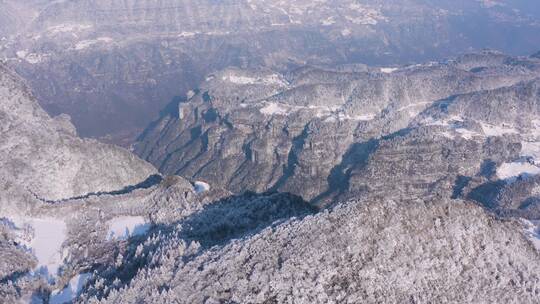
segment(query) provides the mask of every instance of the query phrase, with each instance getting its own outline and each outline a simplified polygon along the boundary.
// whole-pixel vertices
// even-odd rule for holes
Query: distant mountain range
[[[540,10],[534,2],[525,0],[469,1],[372,0],[368,1],[228,1],[104,1],[94,0],[58,1],[17,1],[5,0],[0,3],[0,55],[27,80],[43,107],[52,115],[68,113],[80,134],[127,145],[155,118],[163,107],[177,96],[183,96],[208,74],[230,66],[245,68],[269,68],[284,73],[306,64],[322,66],[350,63],[381,65],[414,63],[445,58],[473,50],[492,48],[516,55],[530,54],[540,49],[537,33],[540,29]]]

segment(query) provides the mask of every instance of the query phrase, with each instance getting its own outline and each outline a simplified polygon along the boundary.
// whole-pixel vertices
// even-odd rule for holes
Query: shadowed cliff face
[[[59,1],[8,1],[0,2],[1,13],[7,18],[0,18],[0,54],[28,81],[43,107],[52,115],[66,113],[71,116],[79,134],[127,144],[151,121],[155,119],[162,108],[176,96],[184,96],[189,89],[199,84],[207,74],[231,66],[246,68],[268,67],[283,73],[304,64],[329,65],[357,62],[372,64],[401,64],[442,58],[474,49],[495,48],[514,54],[527,54],[540,49],[537,37],[539,12],[524,1],[397,1],[378,0],[358,2],[349,0],[331,1],[282,1],[268,0],[246,1],[107,1],[93,0]]]
[[[405,197],[449,192],[450,198],[457,176],[470,177],[479,175],[485,162],[489,160],[496,166],[516,161],[521,156],[536,155],[538,107],[538,79],[540,72],[540,62],[534,58],[507,56],[499,53],[486,52],[462,56],[447,62],[405,67],[393,70],[357,66],[354,70],[303,68],[285,75],[269,71],[251,71],[231,69],[210,75],[193,93],[191,99],[176,103],[144,132],[135,147],[136,153],[151,162],[163,173],[183,175],[195,179],[201,179],[234,192],[242,192],[246,190],[292,192],[315,204],[323,205],[338,198],[362,195]]]

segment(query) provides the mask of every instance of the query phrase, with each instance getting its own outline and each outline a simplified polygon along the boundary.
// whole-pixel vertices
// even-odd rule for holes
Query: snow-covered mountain
[[[177,96],[183,96],[209,73],[231,66],[246,68],[266,67],[282,72],[307,64],[330,65],[347,63],[392,64],[437,60],[472,50],[494,48],[516,55],[530,54],[540,49],[537,34],[540,28],[540,12],[535,1],[512,0],[484,1],[362,0],[304,1],[253,0],[223,1],[204,0],[127,1],[78,0],[73,1],[3,0],[0,4],[0,55],[27,80],[44,108],[51,114],[68,113],[81,135],[127,143],[157,115],[160,109]]]
[[[473,65],[468,55],[447,65],[423,66],[380,72],[364,67],[349,67],[336,71],[307,68],[285,76],[272,72],[229,70],[211,75],[187,103],[177,104],[171,117],[177,125],[200,123],[189,130],[193,141],[222,129],[231,132],[228,148],[232,154],[253,120],[264,116],[270,121],[262,125],[268,134],[282,132],[278,121],[283,118],[289,125],[307,123],[302,120],[310,116],[322,129],[328,124],[326,140],[331,145],[336,129],[375,120],[384,123],[384,115],[397,115],[389,109],[406,108],[407,115],[397,116],[408,132],[382,127],[375,143],[358,143],[342,160],[347,186],[328,196],[341,202],[320,210],[294,193],[234,194],[222,188],[218,180],[160,176],[146,162],[117,147],[77,138],[66,117],[51,118],[39,107],[21,78],[3,66],[0,70],[0,118],[3,126],[0,221],[0,301],[8,303],[132,303],[165,302],[181,303],[386,302],[447,302],[534,303],[540,291],[540,259],[536,224],[537,216],[538,178],[513,174],[535,165],[535,156],[523,149],[525,140],[535,147],[536,131],[532,117],[538,116],[538,92],[536,59],[506,57],[490,66],[494,54],[481,54],[483,69]],[[393,82],[383,93],[376,91],[369,106],[372,111],[386,101],[381,114],[369,115],[357,103],[364,95],[358,91],[355,98],[329,98],[362,87],[364,81]],[[420,105],[413,113],[407,99],[396,100],[391,96],[405,91],[413,97],[438,100]],[[294,168],[289,176],[309,189],[310,181],[296,174],[306,158],[292,157]],[[264,162],[260,147],[255,154],[246,153],[245,165]],[[318,147],[308,136],[301,145],[293,143],[289,148],[298,153],[304,147]],[[400,82],[417,80],[427,87],[409,91]],[[494,198],[482,189],[496,185],[500,194]],[[222,114],[223,109],[234,109],[235,121]],[[241,86],[246,99],[232,98]],[[451,98],[442,98],[456,89],[463,93]],[[427,86],[429,79],[440,84],[437,89]],[[381,177],[391,182],[383,190]],[[316,79],[335,80],[314,85]],[[488,156],[492,163],[477,165]],[[446,194],[453,184],[453,197]],[[271,97],[256,100],[263,93]],[[464,174],[481,170],[476,176]],[[439,173],[443,178],[432,183]],[[465,72],[464,65],[475,71]]]
[[[291,192],[319,205],[353,196],[414,197],[437,194],[443,191],[451,198],[457,180],[482,176],[485,164],[492,164],[498,173],[486,178],[493,180],[506,180],[521,173],[538,173],[539,137],[538,129],[540,61],[534,57],[513,57],[494,52],[483,52],[462,56],[449,61],[401,67],[390,71],[385,68],[345,67],[330,69],[306,67],[284,75],[270,71],[250,71],[231,69],[212,74],[192,92],[189,100],[170,105],[167,112],[144,132],[136,146],[136,153],[151,162],[164,174],[179,174],[190,178],[206,180],[215,185],[240,193],[246,189],[259,192],[270,191]]]
[[[0,189],[0,257],[0,302],[8,303],[48,297],[51,290],[56,290],[51,296],[51,303],[64,303],[54,300],[55,292],[60,294],[66,281],[76,277],[80,273],[87,277],[84,270],[88,270],[115,252],[106,252],[114,239],[123,239],[145,233],[151,225],[167,219],[182,202],[197,196],[192,184],[178,177],[162,178],[152,166],[124,149],[92,140],[84,140],[77,137],[73,126],[65,116],[52,118],[41,109],[22,79],[4,66],[0,64]],[[194,209],[198,200],[194,198],[188,203]]]
[[[540,291],[540,5],[529,0],[291,0],[0,0],[0,303],[538,303]],[[119,142],[130,150],[103,142]]]
[[[46,201],[56,201],[93,193],[117,191],[129,185],[135,185],[143,182],[152,175],[156,174],[156,170],[150,165],[134,156],[126,150],[110,145],[101,144],[94,140],[83,140],[77,137],[75,129],[65,114],[52,118],[41,109],[20,77],[9,71],[0,64],[0,99],[0,116],[2,120],[0,132],[0,177],[4,183],[23,188],[40,199]]]

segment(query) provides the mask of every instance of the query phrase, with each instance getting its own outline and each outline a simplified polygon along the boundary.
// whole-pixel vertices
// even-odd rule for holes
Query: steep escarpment
[[[398,193],[402,196],[424,194],[402,190],[416,187],[433,192],[435,184],[445,178],[471,177],[479,173],[484,162],[492,161],[499,165],[512,162],[520,156],[522,141],[531,151],[537,140],[533,135],[538,111],[537,79],[540,75],[540,62],[533,58],[514,58],[498,53],[487,52],[460,57],[447,62],[406,67],[391,71],[368,68],[358,71],[345,71],[304,68],[285,76],[269,71],[247,71],[232,69],[211,75],[186,100],[170,106],[167,112],[142,135],[135,149],[136,153],[154,164],[161,172],[201,179],[234,192],[275,190],[294,193],[315,204],[324,204],[348,193]],[[451,192],[452,186],[445,185],[445,189]]]

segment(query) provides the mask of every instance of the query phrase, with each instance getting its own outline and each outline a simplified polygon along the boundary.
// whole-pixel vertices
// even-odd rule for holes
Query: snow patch
[[[524,227],[525,233],[527,237],[536,248],[538,250],[540,250],[540,231],[539,227],[540,221],[532,221],[524,219],[520,219],[524,225]]]
[[[347,20],[355,24],[362,25],[376,25],[379,21],[388,20],[379,10],[362,5],[358,3],[353,3],[349,5],[350,10],[356,13],[357,16],[344,16]]]
[[[331,106],[320,106],[312,105],[306,106],[296,105],[292,105],[280,103],[268,102],[264,102],[264,106],[259,110],[262,114],[269,115],[289,115],[289,114],[304,110],[304,111],[308,111],[315,117],[322,118],[326,118],[325,122],[326,121],[330,121],[330,119],[336,118],[342,120],[348,119],[361,120],[370,120],[374,118],[377,114],[364,114],[356,116],[350,116],[344,113],[339,111],[341,106],[337,105]]]
[[[462,138],[464,138],[468,140],[472,139],[474,137],[479,135],[478,133],[468,129],[462,128],[456,128],[455,131],[460,134]]]
[[[503,163],[497,170],[497,174],[498,178],[507,180],[511,181],[521,175],[533,175],[540,174],[540,167],[536,166],[533,164],[526,162],[515,162],[511,163]]]
[[[194,184],[195,192],[199,194],[202,193],[206,192],[210,190],[210,186],[208,183],[201,181],[196,181]]]
[[[89,24],[60,24],[56,26],[47,27],[47,31],[52,34],[65,33],[81,31],[89,29],[91,29],[93,26]]]
[[[533,162],[537,165],[539,165],[540,163],[540,142],[522,142],[522,149],[521,154],[524,156],[531,157]]]
[[[330,17],[325,20],[322,20],[321,23],[323,26],[329,26],[335,24],[336,22],[333,16]]]
[[[52,218],[14,218],[13,221],[17,229],[18,241],[32,252],[38,260],[38,264],[35,270],[35,272],[49,278],[56,276],[62,263],[62,245],[66,238],[66,233],[67,229],[64,221]]]
[[[62,304],[68,302],[70,302],[76,298],[81,292],[83,287],[91,276],[91,273],[82,273],[84,274],[79,274],[72,278],[64,289],[60,290],[54,290],[51,294],[49,301],[50,304]]]
[[[109,228],[107,234],[107,239],[110,240],[115,239],[120,240],[124,240],[130,237],[135,236],[146,234],[150,228],[150,224],[141,216],[122,216],[113,219],[108,222]]]
[[[44,56],[35,53],[31,53],[26,56],[25,60],[31,64],[36,64],[40,63],[44,60]]]
[[[36,64],[41,62],[44,60],[44,56],[36,53],[29,53],[29,52],[25,50],[20,50],[22,51],[17,51],[16,54],[17,57],[26,61],[31,64]]]
[[[196,94],[193,90],[189,90],[186,94],[187,100],[189,100],[195,96]]]
[[[354,116],[352,118],[353,120],[366,121],[370,121],[374,119],[378,115],[371,113],[367,114],[366,114]]]
[[[353,33],[352,32],[350,29],[346,28],[342,30],[341,33],[342,36],[349,36]]]
[[[370,121],[376,118],[377,114],[372,113],[368,113],[359,115],[353,116],[346,114],[342,111],[341,111],[337,113],[334,117],[326,119],[325,121],[333,121],[337,120],[341,121],[345,120],[364,121]]]
[[[484,123],[480,123],[483,130],[484,131],[482,132],[488,136],[501,136],[505,134],[519,134],[518,130],[515,129],[504,125],[502,126],[497,126]]]
[[[480,2],[483,7],[488,8],[492,8],[498,6],[504,6],[504,4],[497,0],[477,0],[477,2]]]
[[[262,114],[269,115],[287,115],[289,111],[284,107],[281,105],[277,103],[268,103],[265,107],[261,108],[260,111]]]
[[[222,80],[241,85],[255,84],[274,85],[272,84],[282,85],[286,85],[285,81],[281,79],[280,75],[274,74],[269,75],[258,77],[253,77],[238,75],[227,75],[222,77]]]
[[[192,37],[196,35],[196,33],[192,32],[183,32],[177,35],[179,36],[177,37],[186,38]]]
[[[102,43],[109,43],[113,41],[113,39],[109,37],[100,37],[100,38],[92,40],[84,40],[77,43],[74,48],[76,50],[82,50],[90,47],[95,44]]]
[[[449,127],[459,125],[459,124],[464,122],[463,118],[460,116],[451,116],[445,119],[436,120],[436,119],[430,116],[430,117],[425,118],[421,123],[427,126],[440,126]]]
[[[25,50],[21,50],[16,52],[16,56],[21,59],[25,59],[27,54],[28,54],[28,51]]]
[[[382,67],[381,69],[380,67],[380,72],[383,73],[388,74],[392,73],[397,70],[399,69],[397,68],[392,68],[386,67]]]

